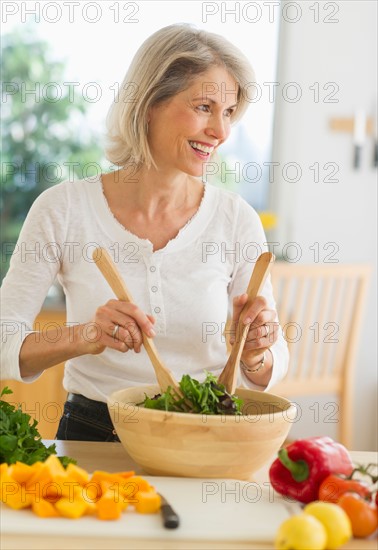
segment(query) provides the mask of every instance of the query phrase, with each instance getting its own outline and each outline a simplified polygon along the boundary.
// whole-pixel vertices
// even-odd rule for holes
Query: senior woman
[[[2,377],[31,383],[46,369],[65,361],[64,387],[69,393],[57,434],[58,439],[80,439],[110,441],[117,439],[106,405],[107,396],[121,387],[155,383],[154,372],[142,345],[142,332],[154,338],[161,357],[177,379],[187,373],[201,381],[206,370],[218,375],[228,359],[223,327],[228,316],[236,323],[247,298],[245,293],[256,257],[250,259],[251,250],[266,250],[265,237],[258,215],[240,196],[205,183],[202,178],[206,165],[230,134],[232,124],[241,117],[248,105],[246,87],[254,78],[253,71],[243,54],[223,37],[182,24],[164,27],[147,39],[136,54],[108,115],[108,159],[120,168],[113,172],[74,182],[63,182],[42,193],[31,208],[18,241],[37,254],[22,254],[22,246],[17,247],[3,285],[3,325],[6,337],[2,339]],[[261,296],[254,299],[247,316],[252,321],[242,355],[239,382],[251,388],[263,390],[271,388],[286,373],[288,361],[287,347],[278,323],[271,284],[268,278]],[[67,325],[58,341],[32,331],[33,322],[55,277],[60,281],[66,295]],[[103,246],[112,255],[134,298],[135,305],[118,301],[92,261],[91,254],[95,246]]]

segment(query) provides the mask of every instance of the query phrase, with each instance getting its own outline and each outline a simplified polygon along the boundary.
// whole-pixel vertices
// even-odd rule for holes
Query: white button
[[[154,287],[151,287],[151,291],[153,292],[157,292],[158,288],[156,286],[152,286]]]
[[[151,272],[155,272],[156,271],[156,267],[155,266],[151,266],[150,269]]]
[[[155,313],[160,313],[161,309],[160,307],[155,307],[154,310]]]

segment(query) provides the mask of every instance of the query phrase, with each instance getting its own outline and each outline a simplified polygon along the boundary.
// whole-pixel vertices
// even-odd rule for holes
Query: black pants
[[[109,414],[108,408],[106,403],[101,402],[89,399],[81,395],[73,394],[69,394],[64,406],[63,414],[61,418],[55,439],[64,440],[99,441],[104,442],[116,442],[120,441],[116,433]]]

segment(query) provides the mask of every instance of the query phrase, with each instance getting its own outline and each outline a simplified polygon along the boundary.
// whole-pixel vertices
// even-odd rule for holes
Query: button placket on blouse
[[[163,300],[162,296],[159,264],[153,257],[146,261],[147,275],[147,283],[150,296],[151,311],[155,318],[156,318],[155,329],[157,333],[165,333],[165,319],[163,305]]]

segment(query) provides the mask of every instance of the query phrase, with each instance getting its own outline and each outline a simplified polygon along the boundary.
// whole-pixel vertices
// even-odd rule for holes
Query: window
[[[20,2],[17,9],[3,15],[6,36],[19,36],[18,62],[27,66],[29,83],[20,77],[20,66],[13,65],[15,49],[3,50],[8,60],[9,73],[2,77],[8,80],[4,101],[5,160],[3,164],[2,205],[2,253],[9,258],[24,218],[32,202],[43,189],[64,179],[84,177],[112,169],[104,158],[101,146],[107,112],[134,54],[144,40],[159,28],[177,22],[193,23],[200,28],[223,35],[241,49],[249,57],[258,81],[249,88],[250,107],[243,119],[237,123],[229,139],[220,150],[220,164],[209,181],[238,192],[259,211],[268,209],[269,163],[271,159],[279,16],[275,17],[268,2],[204,2],[193,1],[89,2],[47,2]],[[38,53],[28,42],[41,40],[47,43]],[[17,118],[10,105],[19,97]],[[8,264],[3,261],[3,277]]]

